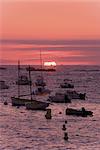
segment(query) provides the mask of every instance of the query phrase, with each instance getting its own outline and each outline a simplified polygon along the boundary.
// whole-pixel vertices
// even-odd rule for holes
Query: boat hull
[[[26,109],[31,110],[46,110],[46,107],[50,106],[49,105],[49,103],[42,102],[34,100],[32,102],[28,102],[24,105],[26,105]]]
[[[91,116],[93,116],[93,112],[91,111],[83,110],[85,111],[81,110],[78,110],[70,108],[67,108],[66,111],[66,115],[71,115],[84,117]]]
[[[13,97],[11,97],[12,102],[12,106],[25,106],[25,103],[33,101],[34,100],[25,99]]]

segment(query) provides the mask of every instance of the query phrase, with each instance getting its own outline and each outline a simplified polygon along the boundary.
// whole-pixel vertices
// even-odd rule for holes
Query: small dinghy
[[[66,111],[66,115],[71,115],[84,117],[91,116],[93,116],[93,112],[91,111],[84,110],[86,109],[84,108],[83,106],[81,110],[79,110],[71,108],[67,108]]]

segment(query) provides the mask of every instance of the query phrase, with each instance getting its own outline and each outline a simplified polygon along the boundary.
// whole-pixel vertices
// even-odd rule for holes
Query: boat
[[[35,83],[36,86],[42,86],[42,87],[46,86],[46,82],[44,82],[44,79],[42,74],[40,77],[39,75]]]
[[[59,87],[64,88],[74,88],[74,85],[69,83],[63,83],[59,85],[61,86]]]
[[[56,103],[71,103],[71,101],[70,97],[67,97],[69,96],[63,93],[58,93],[58,92],[54,95],[56,96],[49,96],[48,101]]]
[[[60,87],[63,88],[74,88],[74,85],[72,84],[72,80],[68,79],[64,79],[63,81],[64,82],[60,84]]]
[[[11,97],[12,102],[12,106],[26,106],[24,105],[28,102],[32,102],[34,100],[29,99],[21,98],[21,96],[19,97]]]
[[[67,108],[66,111],[66,115],[71,115],[84,117],[91,116],[93,116],[93,112],[92,111],[88,111],[83,107],[79,110],[71,108]]]
[[[43,68],[36,68],[31,66],[30,69],[30,71],[39,71],[52,72],[57,70],[54,68],[47,68],[49,69]],[[29,68],[27,67],[26,66],[26,70],[29,71]]]
[[[86,96],[86,93],[79,93],[74,90],[75,91],[67,90],[66,93],[71,99],[78,99],[85,100]]]
[[[26,109],[31,110],[46,110],[46,107],[50,106],[49,105],[49,103],[40,101],[33,100],[33,101],[25,103]]]
[[[24,75],[23,75],[19,76],[19,78],[17,82],[16,80],[16,84],[21,85],[29,85],[33,83],[29,80],[28,81],[28,77]]]
[[[0,90],[4,89],[8,89],[10,87],[4,83],[6,82],[2,80],[0,82]]]
[[[41,63],[40,68],[36,68],[32,66],[28,67],[26,67],[26,70],[28,71],[31,70],[29,71],[34,71],[47,72],[51,72],[56,71],[56,68],[43,68],[42,62],[41,49],[40,50],[40,65]],[[52,65],[51,64],[51,66],[52,66]]]
[[[6,68],[4,67],[0,67],[0,70],[6,70]]]
[[[26,109],[38,110],[42,110],[47,109],[45,108],[49,106],[49,103],[39,101],[35,100],[35,97],[33,100],[32,91],[31,83],[29,87],[30,87],[30,94],[26,95],[28,94],[24,95],[21,95],[20,92],[20,86],[18,83],[18,97],[11,97],[12,102],[12,106],[26,106]],[[20,63],[18,60],[18,79],[20,75]],[[27,96],[30,95],[30,99],[28,98],[25,99],[21,97],[23,96]],[[29,69],[29,78],[31,82],[31,74]]]
[[[45,95],[50,94],[51,91],[50,90],[45,88],[44,86],[41,86],[39,87],[35,90],[34,90],[32,94],[35,95]]]

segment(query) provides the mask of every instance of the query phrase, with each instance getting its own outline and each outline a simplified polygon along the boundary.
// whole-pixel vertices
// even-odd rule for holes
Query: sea
[[[46,111],[38,111],[28,110],[24,107],[15,107],[11,105],[11,96],[18,96],[18,88],[16,84],[18,71],[17,70],[17,66],[11,65],[13,66],[2,66],[7,69],[0,69],[0,80],[4,80],[9,87],[8,89],[0,90],[0,150],[100,150],[100,66],[79,66],[81,65],[73,66],[68,66],[60,65],[62,66],[57,66],[56,71],[52,72],[43,72],[43,76],[47,86],[45,87],[51,90],[51,94],[49,95],[35,96],[37,100],[45,101],[45,103],[50,95],[56,95],[54,93],[63,91],[69,90],[60,88],[60,83],[62,83],[64,79],[70,80],[74,85],[74,90],[81,93],[86,93],[86,100],[73,99],[71,103],[65,103],[61,104],[55,103],[51,103],[48,108],[50,108],[52,117],[49,121],[45,117]],[[66,115],[65,112],[66,108],[71,108],[80,109],[83,107],[88,110],[93,112],[93,116],[84,117],[70,116]],[[35,88],[34,84],[38,76],[41,75],[41,72],[31,71],[32,85],[33,90]],[[21,86],[20,90],[21,94],[29,94],[29,86]],[[21,66],[21,73],[28,76],[28,72],[26,70],[26,66]],[[65,142],[64,137],[65,132],[69,133],[68,134],[68,140]],[[66,131],[62,130],[64,123],[66,126]],[[4,105],[4,101],[8,101],[8,105]],[[67,121],[67,124],[64,122]]]

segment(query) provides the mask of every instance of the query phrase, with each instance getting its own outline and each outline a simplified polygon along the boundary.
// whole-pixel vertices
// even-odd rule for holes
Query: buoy
[[[64,134],[64,140],[68,141],[68,133],[66,131]]]
[[[47,109],[47,111],[45,117],[47,119],[51,119],[52,118],[51,113],[51,109]]]
[[[7,100],[6,102],[5,100],[4,105],[8,105]]]
[[[20,108],[20,106],[15,107],[18,108]]]
[[[62,114],[62,112],[59,112],[59,114]]]
[[[66,129],[66,127],[64,123],[62,129],[63,130],[65,131]]]
[[[67,124],[67,120],[65,120],[65,124]]]

